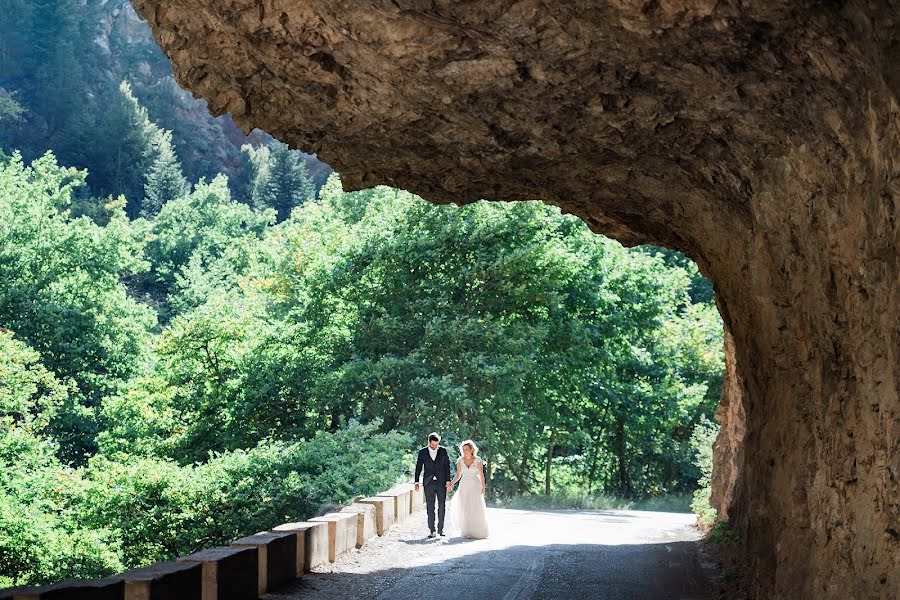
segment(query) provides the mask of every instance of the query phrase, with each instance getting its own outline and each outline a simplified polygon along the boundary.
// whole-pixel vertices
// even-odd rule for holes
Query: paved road
[[[710,597],[708,578],[715,572],[711,562],[701,554],[697,541],[701,535],[692,527],[693,515],[634,511],[534,511],[489,509],[490,538],[483,540],[466,540],[456,537],[451,525],[445,539],[427,540],[424,510],[360,550],[349,553],[325,569],[266,597],[272,600],[363,598],[399,600],[472,598],[482,600],[511,600],[571,598],[700,600]]]

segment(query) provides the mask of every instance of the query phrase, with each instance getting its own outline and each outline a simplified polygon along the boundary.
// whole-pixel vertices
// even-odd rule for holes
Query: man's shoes
[[[428,537],[429,539],[437,537],[434,531],[431,531],[427,537]]]
[[[442,531],[440,531],[439,534],[440,537],[445,537],[445,533]]]

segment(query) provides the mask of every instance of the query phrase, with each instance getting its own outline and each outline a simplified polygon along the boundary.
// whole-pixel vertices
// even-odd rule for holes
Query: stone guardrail
[[[338,512],[333,512],[302,522],[281,524],[271,529],[235,540],[230,546],[203,550],[171,561],[157,563],[105,578],[93,580],[70,580],[44,587],[18,587],[0,591],[1,600],[252,600],[304,575],[320,565],[333,561],[353,548],[363,548],[366,542],[376,536],[383,536],[394,523],[401,523],[425,504],[423,491],[416,492],[412,484],[401,484],[381,494],[366,498],[361,497]]]

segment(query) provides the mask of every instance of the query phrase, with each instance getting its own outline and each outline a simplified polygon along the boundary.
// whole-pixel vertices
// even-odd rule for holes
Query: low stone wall
[[[259,571],[258,550],[254,547],[236,547],[232,546],[203,550],[176,560],[200,564],[202,568],[202,590],[201,597],[205,599],[232,598],[236,600],[257,598],[258,594]]]
[[[354,503],[349,506],[342,509],[341,513],[351,513],[357,515],[356,540],[356,548],[362,548],[366,541],[376,536],[377,534],[375,519],[375,508],[372,504]]]
[[[378,496],[387,497],[393,499],[394,505],[394,519],[395,523],[402,523],[410,514],[410,497],[413,492],[412,486],[402,485],[391,489]]]
[[[355,547],[357,520],[354,515],[343,513],[329,513],[309,520],[312,522],[325,522],[328,526],[329,554],[329,561],[334,562],[341,555]]]
[[[372,505],[375,509],[376,531],[379,536],[384,535],[387,530],[394,524],[394,498],[379,496],[379,497],[360,498],[357,503]]]
[[[401,522],[424,505],[424,497],[421,491],[415,492],[412,485],[402,484],[376,496],[358,499],[338,512],[328,513],[305,522],[287,523],[234,541],[231,546],[202,550],[174,561],[157,563],[99,580],[70,580],[49,586],[12,588],[0,591],[1,600],[253,600],[354,549],[363,547],[366,542],[377,535],[384,535],[394,523]]]
[[[285,524],[274,527],[272,531],[290,531],[295,533],[297,537],[297,554],[296,577],[301,577],[303,573],[328,562],[329,545],[327,524],[318,522],[299,522]]]

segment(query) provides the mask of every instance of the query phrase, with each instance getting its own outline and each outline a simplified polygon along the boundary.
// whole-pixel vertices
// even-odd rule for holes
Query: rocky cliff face
[[[152,37],[150,27],[138,17],[128,0],[53,0],[49,2],[16,1],[3,3],[0,19],[0,95],[8,94],[24,109],[19,118],[9,119],[0,126],[0,143],[8,154],[19,149],[27,162],[51,149],[64,164],[92,170],[88,181],[95,195],[139,192],[134,187],[120,185],[104,174],[124,134],[114,117],[104,119],[121,105],[119,85],[125,79],[155,123],[173,131],[176,152],[191,183],[202,177],[211,178],[221,170],[232,176],[240,158],[240,145],[249,139],[227,116],[211,117],[204,101],[194,99],[175,83],[172,67]]]
[[[715,502],[746,541],[758,598],[895,598],[900,588],[900,450],[898,446],[900,363],[900,48],[897,7],[887,0],[839,3],[683,0],[546,3],[538,0],[471,2],[292,0],[132,0],[172,63],[179,83],[207,100],[213,113],[230,112],[241,128],[261,127],[305,152],[316,152],[341,172],[346,187],[358,188],[387,182],[438,202],[540,198],[581,216],[593,229],[630,244],[648,242],[677,248],[692,257],[715,285],[718,305],[728,330],[728,373],[720,416],[725,425],[716,449]]]
[[[190,174],[211,178],[221,170],[231,175],[238,163],[240,145],[248,142],[248,137],[236,127],[228,115],[216,117],[210,115],[205,102],[196,100],[178,86],[173,77],[172,68],[156,44],[146,23],[139,18],[128,0],[86,0],[84,11],[95,18],[94,45],[90,50],[97,53],[97,63],[103,65],[105,79],[115,82],[127,80],[143,104],[148,107],[152,120],[166,128],[174,131],[176,147],[181,160]]]

